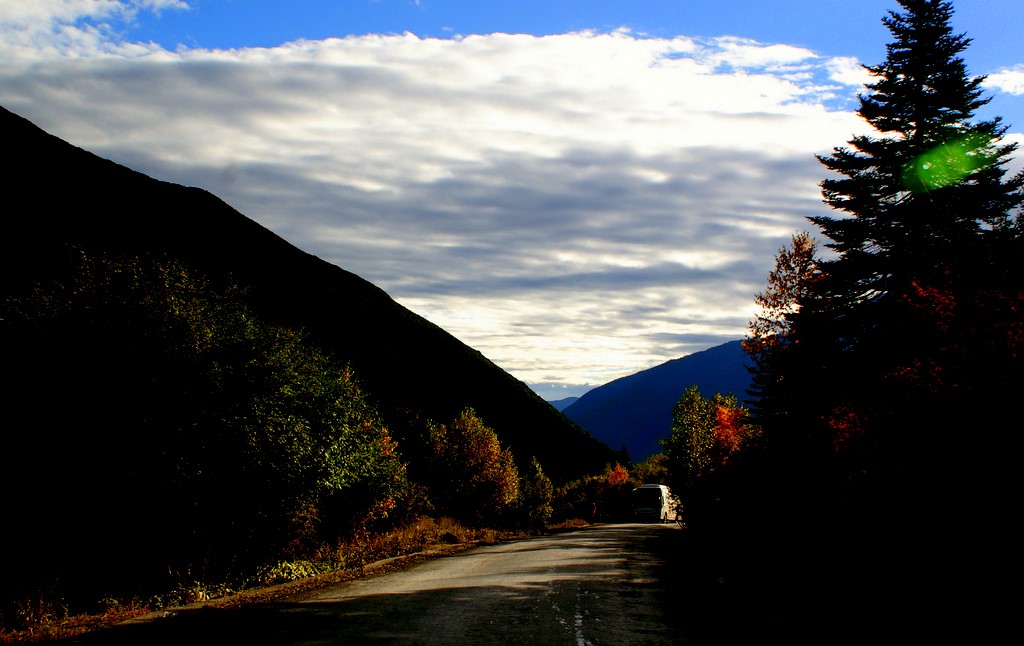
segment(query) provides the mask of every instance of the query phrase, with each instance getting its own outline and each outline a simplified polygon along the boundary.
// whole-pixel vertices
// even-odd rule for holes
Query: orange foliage
[[[917,280],[912,281],[913,295],[903,295],[908,300],[919,310],[927,310],[930,315],[929,318],[940,332],[948,332],[954,317],[957,306],[957,300],[951,288],[923,285]]]
[[[871,434],[871,430],[878,425],[879,421],[877,414],[870,410],[847,403],[843,403],[833,408],[827,419],[827,424],[832,433],[832,448],[838,453],[851,450],[867,441]]]
[[[616,463],[615,467],[608,472],[607,477],[608,484],[611,486],[617,486],[626,483],[630,480],[630,476],[628,470],[624,468],[621,464]]]
[[[744,342],[744,350],[754,358],[765,357],[779,350],[783,343],[790,339],[792,331],[790,317],[798,311],[813,287],[821,278],[816,257],[817,242],[806,231],[792,235],[790,245],[781,248],[775,258],[775,265],[768,278],[766,290],[755,295],[755,302],[760,311],[748,325],[748,335]]]
[[[890,371],[890,376],[918,391],[934,395],[944,391],[953,392],[970,383],[970,371],[985,365],[991,370],[1014,371],[1013,365],[1024,351],[1024,292],[1018,288],[995,287],[970,289],[958,283],[948,271],[944,277],[931,284],[914,281],[903,299],[924,324],[933,344],[927,351]]]
[[[848,407],[845,406],[836,408],[832,411],[828,419],[829,428],[833,431],[833,448],[838,450],[844,445],[848,444],[852,438],[861,434],[860,422],[856,412]]]
[[[495,432],[482,421],[472,409],[466,409],[449,424],[430,425],[431,442],[436,472],[432,484],[436,504],[443,510],[465,522],[481,524],[494,521],[506,507],[515,501],[518,496],[519,475],[509,448],[502,448]]]
[[[729,455],[739,450],[744,440],[745,423],[747,416],[747,409],[730,407],[723,405],[718,405],[716,412],[716,424],[714,430],[714,437],[716,445],[722,453],[722,462],[726,460]]]

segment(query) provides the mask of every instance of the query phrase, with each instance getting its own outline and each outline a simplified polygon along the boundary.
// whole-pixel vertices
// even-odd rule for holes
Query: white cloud
[[[716,66],[727,66],[737,68],[764,68],[777,70],[810,62],[818,58],[815,53],[807,49],[783,44],[763,44],[750,39],[731,37],[720,37],[713,40],[715,47],[704,58]]]
[[[985,83],[986,87],[998,90],[1013,95],[1024,95],[1024,67],[1010,68],[988,75]]]
[[[117,16],[131,16],[141,9],[152,11],[159,11],[167,9],[186,9],[189,5],[183,0],[0,0],[0,24],[21,26],[27,28],[43,29],[58,23],[72,23],[84,19],[101,19]]]
[[[817,185],[824,171],[812,156],[846,141],[862,125],[848,112],[834,109],[832,97],[855,90],[822,81],[846,65],[798,48],[745,41],[642,38],[622,31],[540,37],[498,34],[443,40],[397,35],[296,42],[266,49],[164,51],[154,47],[95,42],[101,57],[52,46],[22,49],[20,61],[0,69],[0,103],[71,142],[165,180],[203,186],[303,248],[377,283],[411,309],[438,323],[528,383],[595,384],[741,336],[776,249],[811,215],[822,211]]]
[[[156,12],[171,9],[188,9],[188,4],[183,0],[0,0],[0,55],[10,62],[30,60],[57,55],[70,58],[82,58],[103,55],[129,56],[147,54],[158,50],[157,45],[121,42],[112,38],[112,21],[121,24],[131,21],[142,10]]]
[[[867,71],[857,59],[853,57],[836,57],[829,60],[826,65],[832,80],[845,85],[858,87],[863,86],[873,81],[871,74]]]

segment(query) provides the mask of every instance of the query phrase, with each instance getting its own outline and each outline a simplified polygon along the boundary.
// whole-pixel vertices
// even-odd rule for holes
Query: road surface
[[[457,555],[428,561],[399,572],[344,583],[302,599],[238,608],[210,608],[187,612],[171,618],[120,626],[82,639],[83,643],[183,644],[187,643],[320,644],[531,644],[602,645],[686,643],[679,626],[680,607],[674,584],[684,555],[682,531],[675,525],[603,525],[556,535],[475,548]]]

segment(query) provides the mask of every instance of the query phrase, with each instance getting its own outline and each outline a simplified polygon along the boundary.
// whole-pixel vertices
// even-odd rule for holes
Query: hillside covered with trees
[[[0,435],[0,479],[5,552],[13,562],[0,584],[0,627],[33,621],[47,608],[82,609],[103,599],[142,598],[197,581],[243,584],[280,559],[301,559],[364,532],[389,529],[423,514],[454,516],[471,526],[544,527],[553,479],[558,484],[604,471],[614,454],[497,366],[360,278],[299,250],[204,191],[160,182],[66,144],[7,111],[0,111],[8,168],[9,202],[0,257],[0,344],[7,383],[0,400],[11,421]]]
[[[395,302],[382,290],[355,275],[301,251],[205,191],[157,181],[63,142],[8,111],[0,109],[9,166],[8,184],[21,206],[6,213],[0,288],[8,295],[40,281],[51,280],[69,246],[90,255],[118,257],[157,255],[174,259],[199,275],[223,282],[228,276],[244,293],[243,299],[256,315],[272,324],[303,331],[310,341],[340,362],[350,364],[389,425],[419,417],[445,421],[472,407],[490,424],[523,464],[535,453],[558,478],[574,478],[605,466],[608,449],[580,430],[519,381],[446,332]],[[573,460],[554,459],[572,446]]]

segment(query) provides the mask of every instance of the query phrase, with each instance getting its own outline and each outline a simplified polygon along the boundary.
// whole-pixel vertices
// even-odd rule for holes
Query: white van
[[[633,490],[632,499],[634,519],[640,522],[649,522],[658,521],[663,522],[676,521],[678,517],[675,503],[672,498],[669,487],[659,484],[645,484]]]

